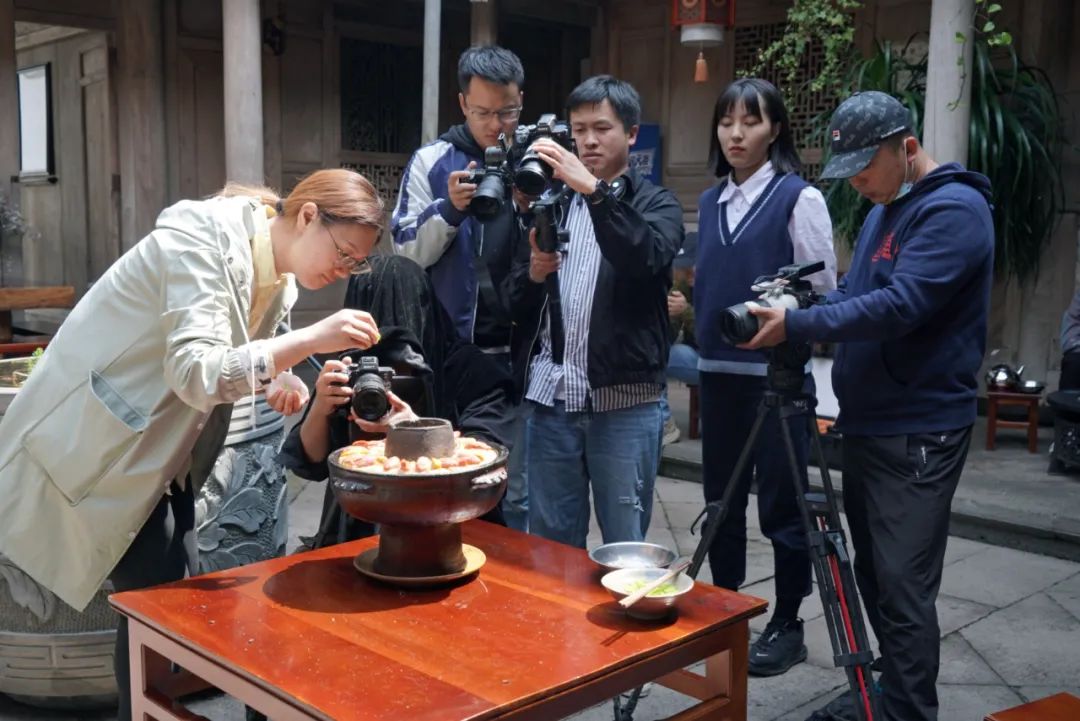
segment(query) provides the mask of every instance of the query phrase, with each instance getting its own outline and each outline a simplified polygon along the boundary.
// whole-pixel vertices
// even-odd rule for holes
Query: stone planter
[[[264,560],[284,554],[288,535],[288,499],[284,467],[275,458],[284,436],[284,418],[267,405],[263,396],[258,396],[255,406],[254,424],[250,401],[240,401],[235,405],[225,446],[196,500],[196,518],[199,554],[199,572],[205,573]]]
[[[107,584],[94,596],[86,611],[79,613],[60,601],[0,554],[0,692],[25,703],[56,708],[78,708],[115,703],[116,689],[113,668],[116,617],[106,601],[111,589]],[[0,417],[6,411],[26,376],[32,361],[28,358],[0,359]]]
[[[106,601],[112,589],[107,582],[82,614],[72,610],[0,554],[0,692],[26,704],[55,708],[83,708],[114,704],[117,690],[113,670],[116,616]],[[226,443],[211,475],[196,499],[196,524],[199,535],[201,573],[261,560],[283,554],[288,533],[287,512],[288,503],[284,470],[275,457],[284,433],[284,419],[259,398],[256,407],[257,424],[252,424],[251,405],[243,402],[235,406]],[[0,388],[0,409],[5,409],[17,390]]]

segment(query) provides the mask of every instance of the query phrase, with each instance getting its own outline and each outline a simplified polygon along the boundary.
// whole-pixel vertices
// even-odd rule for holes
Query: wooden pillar
[[[497,15],[496,0],[471,0],[471,45],[492,45],[497,43]]]
[[[225,134],[225,163],[227,179],[250,184],[264,184],[262,74],[261,59],[261,21],[259,0],[222,0],[223,12],[224,104]]]
[[[974,0],[933,0],[932,4],[923,144],[932,158],[941,163],[956,161],[966,164],[968,156],[972,63]],[[967,35],[967,42],[962,45],[955,40],[958,33]],[[956,61],[962,57],[962,73]]]
[[[6,198],[11,198],[11,177],[17,175],[20,167],[19,144],[19,124],[17,82],[17,63],[15,47],[14,12],[14,0],[0,0],[0,193]]]
[[[439,67],[441,20],[441,0],[425,0],[423,48],[423,84],[421,142],[426,144],[434,140],[438,134]]]
[[[121,236],[122,250],[127,250],[152,229],[157,216],[166,204],[168,179],[165,139],[162,0],[115,0],[117,25],[118,67],[118,117],[121,187]]]
[[[14,10],[14,0],[0,0],[0,201],[18,206],[17,189],[11,181],[11,177],[19,175],[20,166],[19,123],[17,81],[17,62],[15,49]],[[0,285],[11,286],[21,282],[21,267],[22,251],[21,244],[17,239],[8,244],[0,242]]]

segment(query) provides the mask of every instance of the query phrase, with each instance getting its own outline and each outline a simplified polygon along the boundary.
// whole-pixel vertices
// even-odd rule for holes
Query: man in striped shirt
[[[534,338],[516,367],[527,374],[522,387],[534,410],[528,426],[529,531],[550,539],[584,548],[589,520],[589,490],[591,485],[604,542],[642,540],[648,528],[663,423],[659,403],[668,357],[667,294],[671,285],[671,264],[683,241],[682,208],[672,192],[654,185],[629,168],[629,150],[636,140],[641,111],[639,94],[631,85],[608,75],[587,79],[570,94],[567,104],[577,155],[548,139],[537,140],[532,147],[569,191],[558,209],[559,224],[570,234],[565,252],[545,253],[538,249],[532,231],[528,258],[521,254],[514,270],[512,309],[516,323]],[[562,359],[553,354],[545,279],[557,271],[565,342]]]

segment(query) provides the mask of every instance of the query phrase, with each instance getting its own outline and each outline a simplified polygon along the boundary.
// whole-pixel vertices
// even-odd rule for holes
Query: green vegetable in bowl
[[[667,582],[649,592],[646,596],[653,597],[665,596],[677,593],[678,589],[674,583]],[[648,585],[652,581],[646,580],[637,580],[628,584],[624,592],[630,594]]]

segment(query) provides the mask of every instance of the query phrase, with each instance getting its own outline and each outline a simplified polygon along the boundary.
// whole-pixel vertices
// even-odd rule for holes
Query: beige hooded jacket
[[[154,231],[123,255],[91,288],[68,317],[0,422],[0,553],[72,607],[82,610],[112,571],[174,478],[184,479],[191,467],[191,452],[214,407],[252,396],[255,376],[252,369],[268,357],[256,338],[270,337],[296,296],[293,284],[277,295],[253,333],[247,328],[253,281],[252,238],[269,232],[266,209],[251,197],[179,202],[159,215]]]

